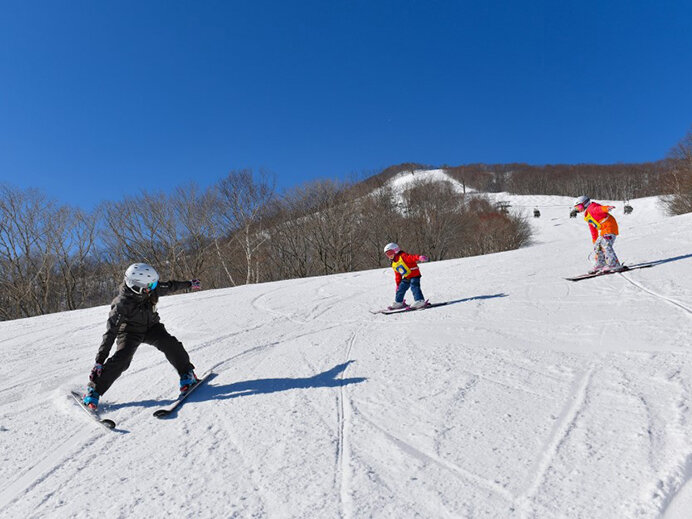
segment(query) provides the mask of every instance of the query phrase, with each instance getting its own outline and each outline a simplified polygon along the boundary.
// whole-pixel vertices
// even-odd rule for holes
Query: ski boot
[[[92,386],[88,386],[85,394],[82,401],[85,406],[86,407],[94,411],[98,410],[98,405],[100,396]]]
[[[182,375],[181,374],[180,381],[180,392],[184,393],[197,383],[200,379],[195,375],[194,370],[190,370]]]
[[[423,307],[426,306],[427,302],[426,300],[420,299],[422,300],[417,300],[409,307],[412,309],[418,309]]]
[[[404,308],[406,306],[404,302],[396,302],[396,301],[390,305],[387,309],[390,310],[395,310]]]

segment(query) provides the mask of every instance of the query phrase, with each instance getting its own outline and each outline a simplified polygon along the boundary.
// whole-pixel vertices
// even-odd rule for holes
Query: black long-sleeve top
[[[156,307],[160,296],[191,287],[191,281],[171,281],[159,282],[156,288],[147,294],[137,294],[123,283],[119,288],[119,292],[111,304],[111,309],[107,323],[107,329],[104,335],[96,357],[96,363],[103,364],[108,357],[117,336],[121,334],[134,334],[144,336],[150,327],[160,322],[159,316]]]

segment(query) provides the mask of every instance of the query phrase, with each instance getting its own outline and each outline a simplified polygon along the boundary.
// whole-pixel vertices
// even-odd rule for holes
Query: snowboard
[[[211,379],[214,374],[212,371],[209,371],[203,375],[197,383],[192,386],[186,391],[178,396],[175,401],[168,405],[160,408],[153,412],[153,416],[160,418],[164,418],[168,416],[179,407],[180,407],[187,397],[199,387],[203,384]]]
[[[70,391],[72,396],[83,410],[90,416],[90,418],[100,425],[110,430],[114,429],[116,424],[113,420],[101,418],[99,412],[91,409],[84,405],[83,400],[83,396],[78,393],[74,391]]]

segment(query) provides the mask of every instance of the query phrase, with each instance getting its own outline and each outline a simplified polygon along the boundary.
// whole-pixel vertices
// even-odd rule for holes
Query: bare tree
[[[268,225],[269,231],[270,251],[266,251],[261,260],[271,266],[266,271],[267,280],[287,279],[297,277],[306,277],[312,273],[313,255],[311,247],[307,238],[307,221],[302,217],[305,213],[302,203],[303,199],[294,191],[275,202],[273,210],[273,217]]]
[[[96,244],[96,232],[97,218],[80,210],[64,207],[54,214],[52,219],[53,231],[56,237],[55,246],[56,266],[60,276],[61,285],[59,305],[71,310],[83,307],[85,302],[94,298],[93,287],[99,285],[90,280],[93,263],[93,255]]]
[[[360,245],[356,243],[357,217],[354,204],[344,196],[345,186],[331,181],[316,181],[307,185],[303,192],[306,198],[305,202],[311,207],[308,213],[301,218],[305,221],[307,239],[315,254],[320,267],[317,273],[326,274],[350,271],[354,270],[354,260]]]
[[[206,273],[212,245],[213,227],[213,216],[215,204],[213,190],[202,191],[195,183],[184,187],[177,187],[170,201],[175,218],[178,223],[181,241],[184,252],[180,257],[180,263],[185,273],[200,276]]]
[[[352,203],[344,197],[345,186],[329,181],[315,181],[289,191],[277,203],[274,212],[273,224],[269,231],[272,247],[271,260],[275,271],[284,271],[288,268],[294,272],[290,277],[323,274],[353,270],[357,253],[354,249],[356,240],[358,216]]]
[[[10,302],[11,307],[0,310],[6,318],[44,314],[50,311],[49,302],[54,283],[55,243],[56,238],[53,225],[54,203],[36,190],[23,191],[4,185],[0,185],[0,288],[4,299]]]
[[[487,200],[481,197],[473,197],[467,203],[464,214],[467,226],[459,242],[461,249],[459,256],[469,256],[486,254],[515,249],[523,246],[529,243],[531,236],[531,227],[526,219],[510,214],[505,214],[496,210]]]
[[[669,175],[666,184],[666,188],[671,194],[662,199],[670,214],[681,214],[692,212],[692,130],[690,130],[682,140],[673,147],[668,156],[668,160],[671,166]]]
[[[406,218],[405,231],[408,236],[408,240],[419,250],[424,251],[431,259],[438,260],[451,257],[451,253],[454,249],[454,241],[463,235],[467,226],[465,220],[461,217],[464,210],[464,196],[455,192],[451,183],[447,182],[418,182],[404,193],[404,210]]]
[[[401,209],[398,205],[394,193],[390,187],[382,187],[359,199],[356,210],[360,216],[358,233],[361,238],[363,259],[362,268],[370,268],[380,266],[386,266],[388,262],[383,252],[384,245],[390,242],[399,242],[404,228],[405,219]]]
[[[191,234],[190,229],[199,225],[191,220],[197,218],[194,213],[199,207],[193,209],[198,200],[193,196],[184,196],[183,192],[178,192],[176,196],[168,196],[162,193],[144,193],[135,197],[128,197],[124,201],[107,203],[102,207],[105,223],[104,241],[111,252],[114,262],[122,266],[133,261],[143,261],[153,264],[170,276],[177,277],[191,274],[191,267],[198,267],[200,259],[198,250],[196,254],[195,265],[189,265],[189,254],[191,246],[199,246],[199,234]],[[195,232],[200,233],[200,229],[196,227]]]
[[[257,174],[247,170],[233,171],[226,177],[220,181],[217,187],[218,196],[217,203],[215,243],[218,254],[221,258],[221,249],[219,243],[221,236],[227,236],[233,239],[243,252],[246,266],[245,283],[250,283],[259,276],[256,253],[268,237],[264,227],[264,219],[269,206],[275,195],[275,182],[274,177],[263,171]],[[235,284],[228,268],[225,267],[231,283]]]

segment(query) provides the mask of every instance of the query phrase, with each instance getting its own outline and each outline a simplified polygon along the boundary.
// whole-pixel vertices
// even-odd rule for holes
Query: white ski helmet
[[[584,209],[588,207],[589,206],[591,202],[590,198],[584,195],[582,195],[576,199],[574,203],[574,207],[581,204],[582,205]]]
[[[396,243],[392,242],[387,244],[384,248],[384,252],[385,254],[389,251],[394,251],[395,254],[401,251],[400,247]]]
[[[156,288],[159,280],[159,275],[153,267],[147,264],[141,263],[136,263],[129,266],[125,273],[124,280],[126,285],[133,291],[138,294],[141,294],[143,290],[147,289],[152,290]]]

